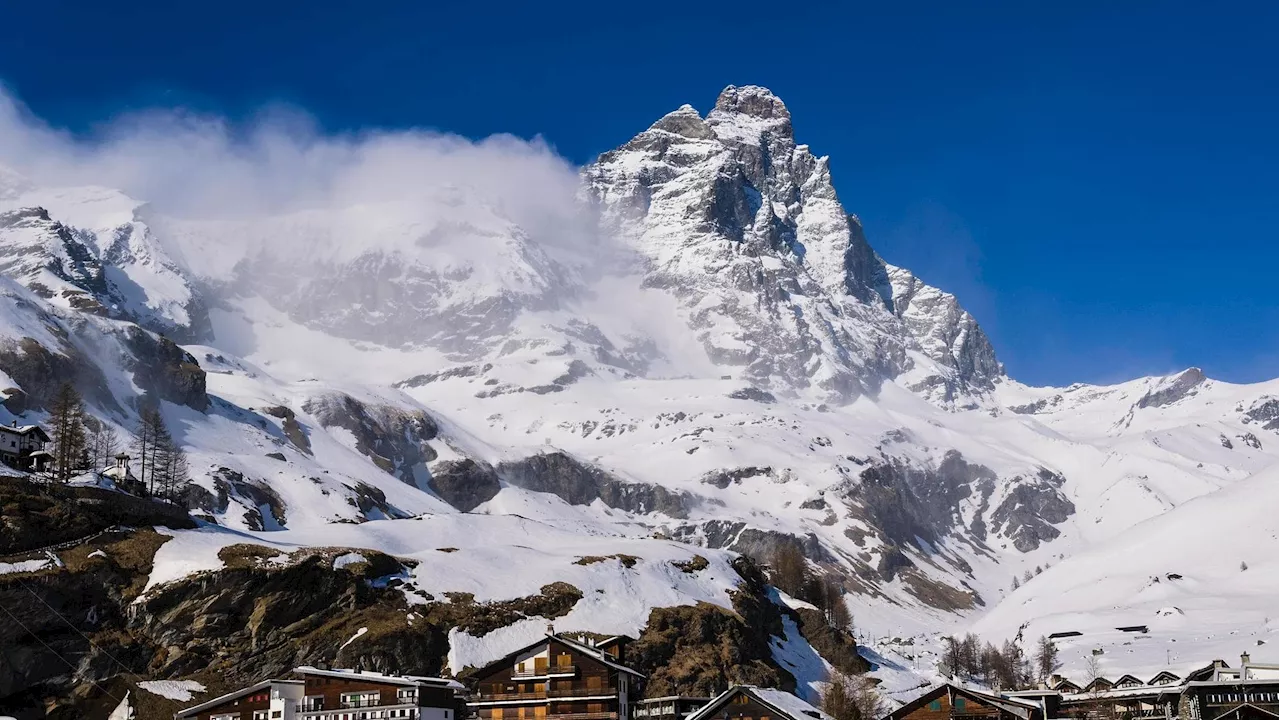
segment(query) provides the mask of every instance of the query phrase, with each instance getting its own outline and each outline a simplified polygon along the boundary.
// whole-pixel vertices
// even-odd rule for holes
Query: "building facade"
[[[319,668],[305,666],[294,669],[295,679],[265,681],[219,697],[175,713],[175,720],[456,720],[465,712],[465,688],[457,681],[423,676],[393,675],[356,670]]]
[[[229,693],[175,713],[174,720],[297,720],[300,705],[303,695],[303,682],[298,680],[284,680],[272,679]]]
[[[44,449],[50,438],[40,426],[36,425],[19,426],[15,421],[9,425],[0,425],[0,462],[17,469],[40,472],[44,470],[50,456]]]
[[[632,720],[683,720],[710,702],[711,698],[707,697],[685,696],[666,696],[633,701],[631,716]]]
[[[470,714],[483,720],[629,720],[631,700],[639,696],[643,675],[624,665],[625,638],[613,638],[600,642],[548,633],[546,637],[469,674],[467,680],[471,693],[467,704]]]

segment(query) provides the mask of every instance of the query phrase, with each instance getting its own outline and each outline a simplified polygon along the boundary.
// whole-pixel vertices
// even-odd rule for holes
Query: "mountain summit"
[[[952,297],[885,263],[870,247],[857,220],[841,204],[833,184],[829,159],[794,141],[789,110],[773,92],[757,86],[726,87],[705,119],[687,105],[669,114],[617,150],[606,153],[583,171],[590,195],[609,231],[622,237],[648,261],[646,285],[670,290],[684,305],[685,318],[714,363],[740,369],[743,378],[763,388],[789,393],[816,389],[826,401],[843,403],[876,389],[883,380],[909,374],[913,388],[942,404],[988,389],[1003,372],[983,331]]]

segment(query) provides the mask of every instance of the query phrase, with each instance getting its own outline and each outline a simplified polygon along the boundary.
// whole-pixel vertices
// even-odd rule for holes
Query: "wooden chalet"
[[[832,718],[795,695],[785,691],[744,685],[731,687],[688,716],[687,720],[831,720]]]
[[[1168,671],[1162,671],[1147,681],[1147,684],[1152,686],[1165,685],[1175,683],[1181,680],[1180,676]]]
[[[1051,688],[1063,695],[1074,694],[1081,692],[1080,686],[1070,680],[1062,677],[1059,681],[1051,685]]]
[[[1141,679],[1129,674],[1125,674],[1116,680],[1113,686],[1114,689],[1123,689],[1141,687],[1147,685]]]
[[[231,692],[174,713],[175,720],[297,720],[305,683],[299,680],[285,680],[271,679]]]
[[[19,426],[15,420],[9,425],[0,425],[0,462],[17,469],[38,472],[42,472],[51,460],[51,454],[44,449],[50,438],[39,425],[29,425]]]
[[[1092,678],[1084,687],[1082,691],[1087,694],[1092,693],[1099,693],[1111,690],[1114,687],[1112,682],[1103,677]]]
[[[1000,696],[971,690],[948,683],[934,688],[886,716],[884,720],[1046,720],[1043,707],[1040,703],[1030,699]]]
[[[471,690],[471,696],[467,703],[468,713],[483,720],[629,720],[632,701],[640,696],[644,675],[624,665],[625,647],[630,638],[619,636],[600,641],[572,638],[554,633],[550,628],[544,638],[519,649],[482,668],[466,672],[466,681]]]

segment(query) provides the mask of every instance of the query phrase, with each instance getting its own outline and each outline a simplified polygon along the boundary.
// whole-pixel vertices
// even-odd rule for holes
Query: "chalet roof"
[[[512,651],[504,656],[484,666],[488,667],[509,662],[515,657],[552,640],[565,644],[614,670],[642,678],[645,676],[633,669],[621,664],[598,647],[594,647],[559,634],[549,633],[542,638]]]
[[[1115,681],[1114,686],[1119,686],[1124,684],[1127,682],[1131,684],[1142,685],[1148,684],[1140,679],[1130,674],[1123,675]]]
[[[685,720],[708,720],[733,697],[743,692],[763,705],[777,712],[780,717],[789,720],[833,720],[830,716],[822,712],[797,696],[788,692],[749,685],[739,685],[730,688],[714,698],[708,703],[689,715]]]
[[[1000,696],[973,690],[949,683],[944,683],[930,689],[918,697],[893,711],[886,718],[899,718],[904,716],[937,697],[949,692],[975,701],[999,707],[1025,720],[1029,720],[1043,709],[1038,702],[1018,697]]]
[[[314,675],[346,679],[358,679],[371,682],[408,686],[414,686],[431,685],[439,687],[446,687],[457,690],[465,689],[463,685],[455,680],[445,678],[409,675],[395,675],[351,669],[322,669],[310,666],[301,666],[294,669],[295,673],[302,675]]]
[[[1180,680],[1179,676],[1169,671],[1164,670],[1151,678],[1146,684],[1153,685],[1164,684]]]
[[[50,439],[46,432],[37,424],[19,426],[15,425],[0,425],[0,431],[14,435],[25,436],[23,435],[35,434],[47,443]]]
[[[1073,697],[1063,697],[1063,704],[1092,702],[1097,699],[1117,699],[1158,695],[1169,693],[1178,694],[1183,687],[1179,684],[1175,683],[1155,686],[1150,685],[1113,689],[1077,695]]]
[[[175,718],[187,717],[229,701],[267,689],[276,684],[287,685],[303,685],[303,680],[289,680],[269,679],[206,701],[197,705],[180,710],[174,714]]]
[[[1069,687],[1078,692],[1081,689],[1079,685],[1068,679],[1064,678],[1057,683],[1052,689],[1062,692],[1064,688]]]
[[[601,649],[560,635],[548,635],[546,639],[554,639],[572,647],[592,657],[598,661],[615,670],[639,677],[645,677],[640,673],[619,663]]]
[[[1089,681],[1083,688],[1087,691],[1091,688],[1097,687],[1104,689],[1109,689],[1113,687],[1113,683],[1104,677],[1096,677]]]

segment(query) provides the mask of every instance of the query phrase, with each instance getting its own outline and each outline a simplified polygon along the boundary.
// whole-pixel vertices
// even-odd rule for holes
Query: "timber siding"
[[[943,684],[888,715],[887,720],[1044,720],[1037,708],[1017,706],[1004,699],[986,695]]]
[[[472,673],[469,679],[472,695],[468,703],[469,711],[482,720],[628,720],[627,703],[639,674],[620,668],[615,658],[602,655],[605,651],[549,635],[545,640],[527,647]]]

